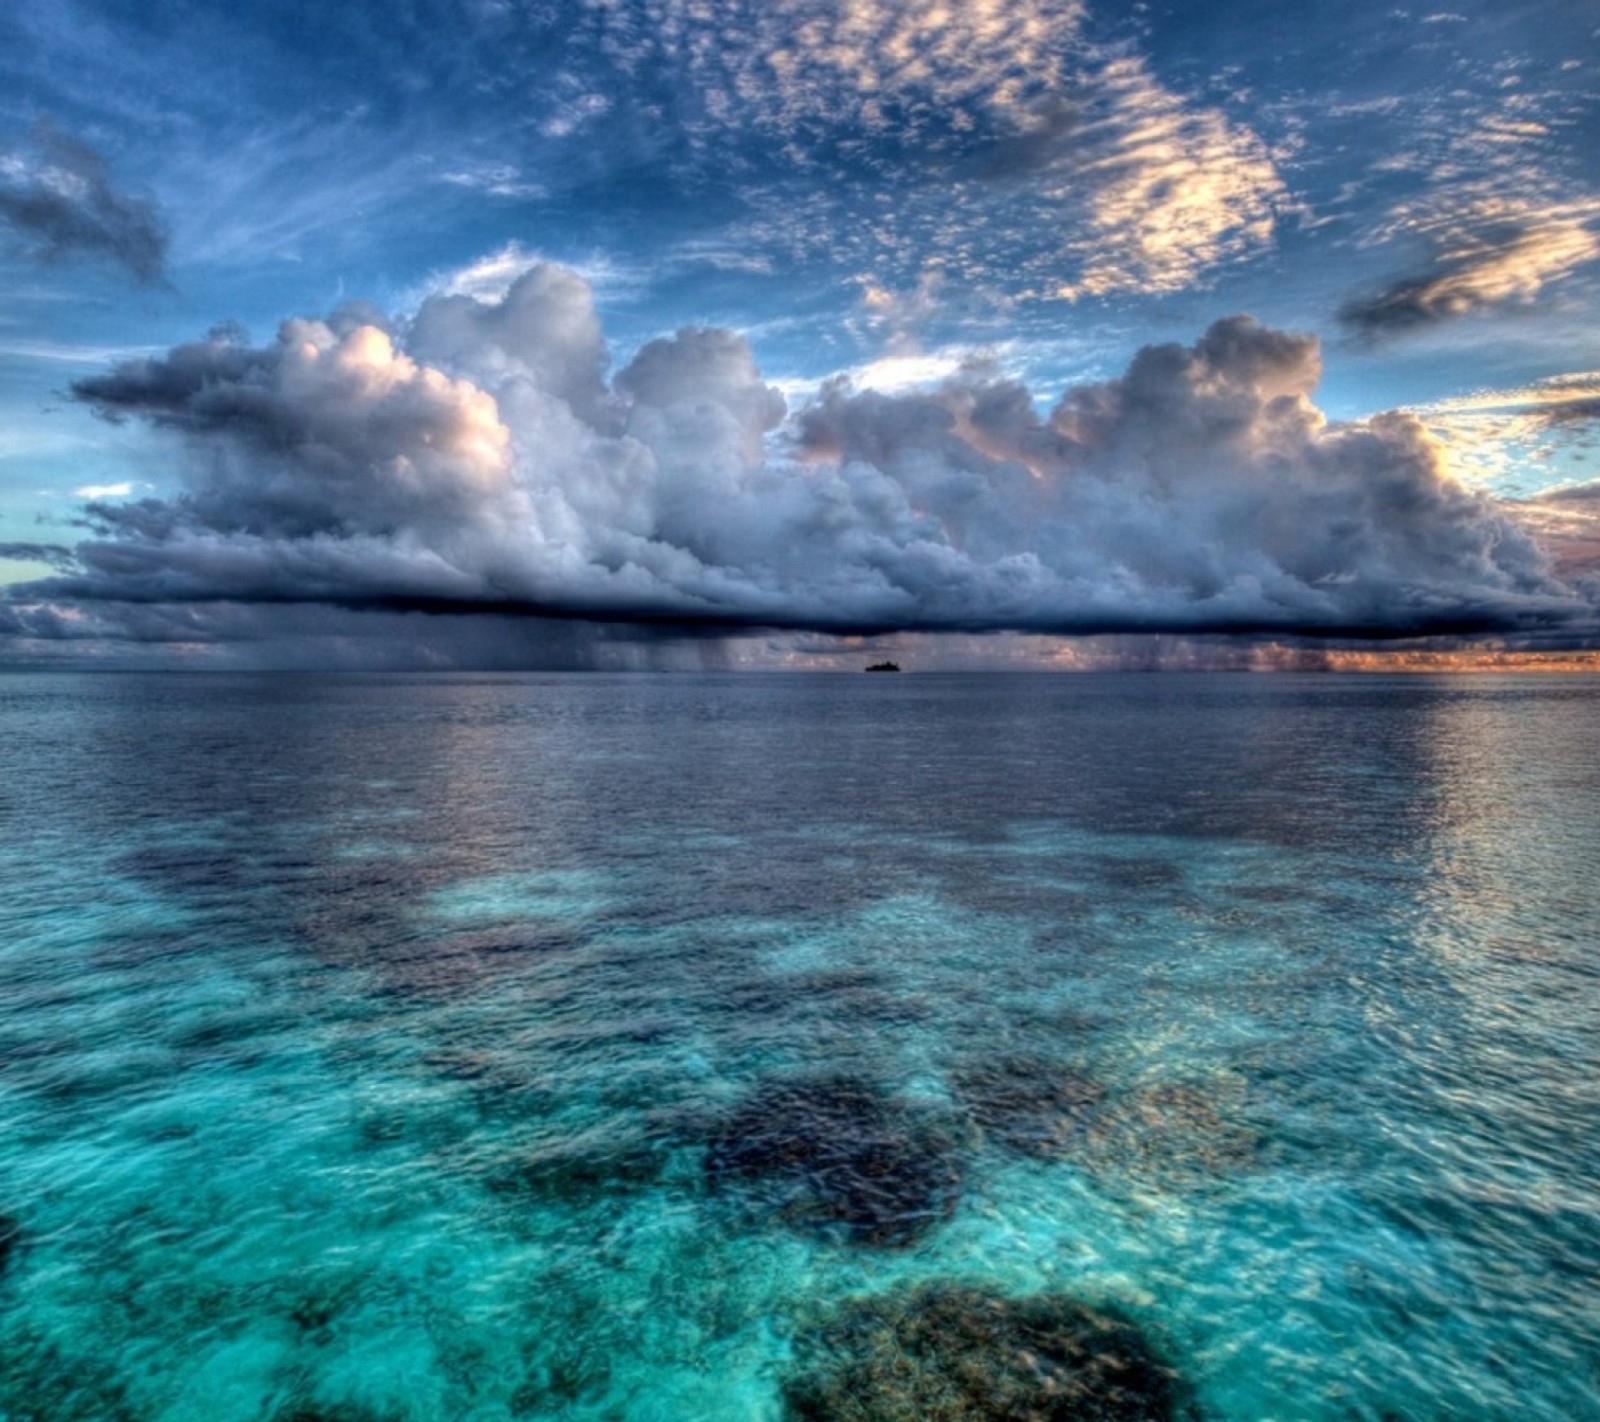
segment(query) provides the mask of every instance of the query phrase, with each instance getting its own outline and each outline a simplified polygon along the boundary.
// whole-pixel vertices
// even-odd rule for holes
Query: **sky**
[[[917,667],[1590,665],[1600,634],[1600,15],[1589,0],[1406,6],[1384,3],[1103,4],[1090,0],[441,0],[233,5],[166,0],[12,0],[0,13],[0,665],[246,667],[857,667],[888,652]]]

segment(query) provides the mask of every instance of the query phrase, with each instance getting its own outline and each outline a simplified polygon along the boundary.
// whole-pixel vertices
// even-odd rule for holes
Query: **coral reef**
[[[952,1077],[953,1091],[987,1138],[1030,1157],[1054,1159],[1070,1153],[1088,1130],[1106,1098],[1103,1085],[1073,1068],[1032,1057],[1008,1057],[961,1070]]]
[[[1040,1159],[1066,1159],[1103,1181],[1188,1191],[1248,1169],[1257,1159],[1261,1143],[1245,1115],[1246,1089],[1243,1077],[1225,1071],[1200,1080],[1159,1082],[1109,1092],[1102,1084],[1073,1067],[1037,1057],[1012,1056],[968,1066],[951,1074],[952,1091],[987,1139],[1017,1153]]]
[[[784,1385],[785,1414],[794,1422],[1166,1422],[1178,1415],[1179,1383],[1176,1375],[1135,1325],[1116,1313],[1069,1298],[1042,1295],[1010,1299],[963,1283],[931,1283],[904,1292],[848,1300],[835,1316],[797,1341],[798,1368]]]
[[[850,1075],[766,1082],[712,1128],[705,1161],[706,1176],[713,1189],[735,1183],[762,1207],[795,1227],[854,1243],[893,1247],[909,1244],[953,1212],[960,1195],[964,1171],[955,1126],[935,1113],[890,1095],[871,1082]]]

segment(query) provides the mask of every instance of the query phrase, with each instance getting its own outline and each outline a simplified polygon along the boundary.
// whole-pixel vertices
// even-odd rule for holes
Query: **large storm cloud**
[[[614,375],[588,287],[573,273],[545,264],[526,273],[499,301],[436,295],[403,324],[353,306],[322,320],[292,320],[260,347],[227,330],[78,383],[75,394],[109,419],[149,421],[173,440],[184,491],[166,499],[88,504],[74,568],[16,590],[12,601],[36,607],[321,604],[347,609],[528,615],[714,629],[781,628],[823,631],[1226,632],[1384,636],[1586,625],[1594,610],[1583,592],[1558,575],[1509,507],[1452,480],[1424,426],[1404,413],[1341,425],[1312,404],[1321,364],[1315,338],[1268,329],[1241,315],[1216,323],[1192,345],[1146,346],[1120,378],[1069,390],[1046,417],[1027,388],[980,362],[928,392],[886,395],[835,381],[792,414],[736,333],[694,327],[649,343]]]

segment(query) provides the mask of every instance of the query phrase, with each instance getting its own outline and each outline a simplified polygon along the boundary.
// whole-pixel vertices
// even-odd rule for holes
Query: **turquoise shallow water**
[[[1587,680],[1163,677],[104,677],[0,679],[0,1227],[0,1419],[268,1422],[272,1419],[779,1419],[808,1337],[848,1299],[954,1279],[1006,1296],[1058,1295],[1117,1310],[1181,1376],[1183,1414],[1217,1421],[1600,1418],[1600,686]]]

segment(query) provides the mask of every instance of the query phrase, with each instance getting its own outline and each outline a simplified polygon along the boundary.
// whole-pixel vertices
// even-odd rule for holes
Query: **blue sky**
[[[108,614],[123,603],[180,610],[198,645],[229,642],[217,605],[378,607],[362,624],[484,601],[506,612],[777,629],[790,639],[872,632],[1332,632],[1561,629],[1584,640],[1600,357],[1600,19],[1589,4],[1110,6],[1079,0],[806,0],[244,6],[15,0],[0,18],[0,538],[0,573],[32,607],[85,608],[105,639],[165,645]],[[385,333],[389,354],[358,348],[421,397],[429,370],[455,383],[451,420],[484,418],[505,432],[486,458],[518,498],[493,504],[498,537],[518,519],[538,554],[463,548],[461,505],[416,500],[379,522],[329,501],[323,404],[289,399],[280,324],[319,320],[332,354],[356,327]],[[1361,547],[1182,549],[1182,528],[1260,508],[1263,488],[1291,463],[1305,496],[1270,519],[1373,518],[1370,482],[1399,458],[1479,502],[1447,505],[1456,554]],[[1201,474],[1127,462],[1224,391],[1262,413],[1280,395],[1313,410],[1291,438],[1264,424],[1195,459]],[[335,439],[343,481],[424,466],[368,423]],[[276,391],[270,437],[192,402],[231,379]],[[369,564],[347,585],[300,558],[363,537],[412,558],[404,575]],[[325,523],[277,523],[223,498],[297,478]],[[1133,378],[1140,349],[1167,344],[1190,352],[1179,413]],[[548,378],[565,320],[595,324],[579,345],[601,384],[581,396]],[[508,289],[540,262],[569,271],[579,287],[548,287],[510,345]],[[246,539],[277,571],[205,582],[191,554]],[[1240,315],[1317,345],[1250,349],[1199,344],[1217,322]],[[811,552],[818,579],[776,555],[842,498],[851,532]],[[172,376],[177,349],[199,341],[212,364],[182,396],[116,375]],[[1016,470],[1079,490],[1013,520]],[[1358,456],[1352,423],[1408,409],[1429,443],[1389,430]],[[1003,398],[1038,417],[1000,437],[970,416]],[[874,522],[868,472],[907,504],[901,523]],[[573,491],[650,465],[604,510]],[[1310,493],[1331,459],[1350,507],[1334,513]],[[1132,532],[1129,509],[1156,496],[1191,503]],[[1526,533],[1545,551],[1542,573],[1501,552]],[[161,503],[183,526],[116,513],[139,499]],[[676,340],[683,328],[737,332],[741,346]],[[579,422],[556,429],[512,375]],[[1258,461],[1245,489],[1203,469]],[[1090,428],[1082,409],[1110,399],[1120,413]],[[685,411],[715,407],[717,428],[689,428]],[[431,580],[417,572],[417,548],[450,568]],[[32,645],[53,635],[38,620],[9,634]],[[488,487],[456,465],[434,477]]]

